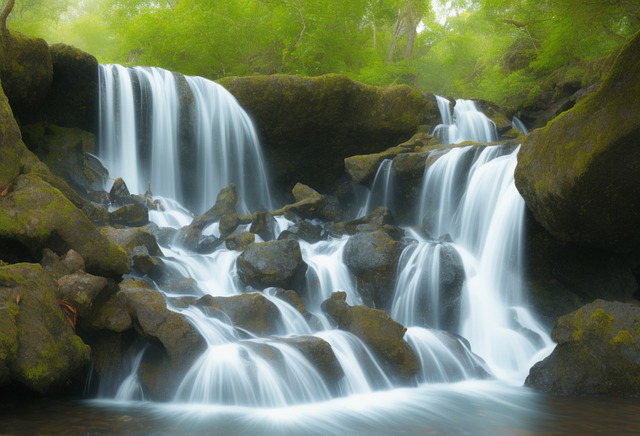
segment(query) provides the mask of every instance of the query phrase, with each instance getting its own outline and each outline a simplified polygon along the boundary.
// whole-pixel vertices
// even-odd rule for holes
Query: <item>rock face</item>
[[[0,266],[0,387],[6,385],[11,380],[18,381],[34,391],[45,394],[60,388],[69,380],[79,380],[84,365],[88,364],[90,349],[75,333],[56,299],[56,289],[58,285],[39,264],[15,264],[7,266]]]
[[[593,245],[620,251],[632,249],[640,244],[640,198],[638,138],[640,134],[640,81],[636,72],[640,70],[640,34],[637,34],[622,50],[598,91],[592,94],[542,128],[532,132],[526,137],[521,149],[515,174],[517,187],[538,222],[554,236],[561,240]]]
[[[223,79],[219,83],[228,89],[254,118],[260,131],[266,157],[271,164],[276,182],[288,188],[299,182],[312,186],[322,192],[329,192],[335,185],[337,176],[343,172],[343,159],[351,155],[378,152],[402,142],[411,137],[419,125],[426,124],[432,126],[439,122],[439,113],[434,95],[425,95],[406,86],[396,86],[384,89],[357,83],[343,76],[329,75],[312,78],[275,75]]]
[[[253,244],[237,258],[237,268],[239,277],[245,284],[260,290],[270,287],[279,287],[291,289],[300,289],[304,281],[304,276],[308,266],[302,259],[299,243],[294,240],[280,240]]]
[[[350,332],[359,337],[376,355],[391,374],[406,382],[410,380],[419,370],[419,362],[413,351],[403,338],[406,328],[392,319],[382,310],[374,309],[364,306],[349,306],[346,302],[346,292],[334,292],[331,297],[322,304],[323,310],[337,323],[339,328]]]
[[[531,368],[525,384],[534,388],[557,395],[577,395],[610,394],[634,396],[640,395],[640,303],[625,303],[598,300],[560,318],[551,336],[558,344],[551,355]]]

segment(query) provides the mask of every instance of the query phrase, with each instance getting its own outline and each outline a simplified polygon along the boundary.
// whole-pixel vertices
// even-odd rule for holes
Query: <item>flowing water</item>
[[[405,230],[411,241],[401,258],[390,316],[407,327],[405,338],[422,363],[413,388],[397,387],[365,344],[355,335],[335,329],[319,307],[334,291],[346,291],[348,304],[362,304],[356,284],[341,258],[349,237],[299,245],[308,268],[305,306],[311,317],[305,317],[270,288],[261,293],[279,309],[281,321],[276,335],[258,336],[234,328],[227,320],[211,317],[197,307],[173,306],[172,299],[181,295],[158,289],[167,296],[169,308],[185,315],[206,339],[207,348],[178,384],[169,404],[148,403],[135,375],[146,350],[140,347],[132,351],[127,372],[101,378],[101,399],[84,407],[133,410],[160,424],[152,432],[163,434],[182,422],[192,432],[324,434],[349,430],[370,433],[409,432],[474,434],[478,422],[485,421],[493,434],[532,427],[527,421],[541,416],[535,405],[540,397],[520,387],[531,365],[548,353],[554,344],[529,311],[521,285],[523,201],[512,182],[518,149],[487,145],[483,147],[446,147],[425,171],[421,197],[414,208],[415,227],[422,226],[426,231]],[[212,205],[216,192],[233,181],[238,187],[246,211],[273,207],[261,153],[251,122],[232,97],[218,85],[200,78],[185,77],[154,68],[127,68],[101,65],[101,133],[99,151],[113,177],[122,176],[133,193],[141,193],[150,188],[165,208],[150,215],[158,226],[178,228],[190,222],[191,212],[200,213]],[[238,278],[234,263],[239,253],[221,248],[208,255],[191,253],[174,243],[161,247],[174,272],[197,281],[196,295],[233,296],[248,292]],[[468,101],[458,100],[451,118],[448,103],[440,99],[444,122],[434,133],[448,143],[468,139],[496,141],[495,126]],[[329,387],[316,367],[284,339],[316,335],[330,344],[345,375],[335,387]],[[376,201],[393,209],[392,161],[384,162],[374,183],[383,200],[370,200],[363,210],[371,209]],[[279,216],[276,236],[293,223]],[[281,358],[275,363],[264,350],[275,350]]]

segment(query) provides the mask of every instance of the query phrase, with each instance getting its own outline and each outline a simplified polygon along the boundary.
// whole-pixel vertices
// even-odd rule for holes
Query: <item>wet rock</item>
[[[298,222],[279,234],[278,240],[284,240],[288,239],[299,240],[301,239],[312,244],[322,240],[326,239],[326,234],[321,226],[312,224],[304,220],[299,220]]]
[[[598,90],[552,121],[545,127],[531,132],[525,139],[520,150],[515,175],[516,185],[538,222],[555,237],[563,241],[580,243],[618,251],[631,250],[640,244],[640,186],[637,175],[640,164],[640,155],[637,151],[637,139],[640,134],[640,81],[628,71],[640,70],[640,34],[636,36],[625,45],[609,73]]]
[[[135,246],[131,255],[131,259],[133,268],[137,271],[143,275],[149,274],[153,270],[160,267],[160,261],[151,256],[150,255],[147,248],[143,246]]]
[[[127,309],[137,333],[148,341],[161,345],[174,367],[186,370],[206,347],[206,343],[195,327],[183,315],[168,309],[164,296],[159,292],[149,287],[143,282],[125,278],[119,285],[120,290],[117,294],[118,298]]]
[[[261,290],[267,287],[300,288],[304,281],[304,276],[308,266],[302,259],[298,241],[288,240],[281,241],[272,241],[252,244],[244,253],[239,256],[236,263],[239,277],[245,284]]]
[[[384,308],[389,306],[393,292],[399,258],[404,248],[404,244],[391,238],[387,233],[381,230],[371,232],[359,233],[351,237],[345,247],[343,254],[343,261],[350,271],[356,277],[358,290],[365,303],[373,303],[375,307]]]
[[[57,283],[40,265],[24,263],[0,267],[0,331],[0,373],[4,367],[4,381],[23,385],[35,392],[46,394],[64,390],[70,380],[77,386],[81,377],[82,369],[89,361],[90,349],[75,333],[70,321],[65,315],[57,301],[56,295]]]
[[[129,255],[133,254],[135,247],[140,246],[145,247],[150,256],[161,256],[163,253],[156,241],[155,236],[150,232],[150,228],[144,228],[140,227],[134,228],[124,228],[120,229],[112,227],[101,227],[100,232],[125,250]]]
[[[597,300],[559,319],[552,333],[552,337],[558,344],[550,356],[533,366],[525,382],[526,385],[555,395],[598,395],[602,394],[615,395],[636,396],[640,395],[640,304]]]
[[[249,293],[228,297],[214,297],[214,300],[222,311],[226,314],[233,323],[234,326],[238,327],[260,336],[275,334],[279,333],[281,325],[281,315],[278,307],[260,293]]]
[[[258,235],[263,241],[267,241],[275,239],[277,224],[274,217],[269,213],[263,211],[259,211],[254,213],[251,218],[251,225],[249,229],[250,232]]]
[[[83,327],[89,331],[108,331],[117,333],[121,333],[127,331],[133,327],[132,319],[125,304],[114,293],[88,317],[82,320]]]
[[[237,212],[236,207],[239,199],[236,186],[233,183],[224,188],[218,193],[215,204],[207,211],[202,215],[196,216],[190,224],[181,228],[178,232],[176,238],[185,248],[195,251],[198,251],[202,236],[202,233],[205,228],[227,216],[237,217]],[[225,231],[229,231],[232,224],[228,221]]]
[[[251,244],[255,242],[255,234],[251,232],[242,232],[238,233],[234,233],[225,239],[225,245],[227,249],[241,252],[246,250]]]
[[[396,377],[405,382],[409,381],[418,371],[420,367],[418,359],[411,348],[403,339],[406,329],[387,315],[384,311],[363,306],[349,306],[346,302],[346,292],[334,292],[331,297],[322,304],[323,311],[335,321],[340,329],[350,332],[359,337],[373,352],[392,377]]]
[[[372,232],[378,230],[384,230],[388,233],[397,233],[393,226],[395,226],[395,219],[391,211],[387,207],[380,206],[370,213],[360,218],[350,221],[337,223],[331,228],[331,233],[336,236],[340,236],[346,234],[351,234],[351,235],[362,232]]]
[[[322,339],[314,336],[298,336],[289,338],[280,338],[278,340],[294,347],[304,355],[317,369],[327,383],[332,384],[337,383],[344,375],[343,369],[336,357],[329,343]]]

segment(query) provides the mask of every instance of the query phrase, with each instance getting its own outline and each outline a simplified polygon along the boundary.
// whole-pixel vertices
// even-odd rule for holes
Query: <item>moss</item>
[[[609,342],[612,346],[617,347],[623,345],[630,346],[634,346],[638,349],[638,345],[635,339],[628,330],[620,330]]]

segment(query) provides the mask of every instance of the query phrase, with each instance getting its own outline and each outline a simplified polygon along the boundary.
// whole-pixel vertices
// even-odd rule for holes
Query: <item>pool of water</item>
[[[74,400],[44,399],[0,405],[0,435],[111,435],[115,434],[144,435],[318,435],[348,434],[387,435],[391,434],[422,435],[515,435],[594,434],[623,435],[640,434],[640,399],[626,399],[606,397],[588,398],[557,398],[537,393],[525,388],[505,385],[494,381],[470,381],[456,384],[428,385],[412,389],[399,389],[286,408],[262,409],[209,405],[144,403],[140,402],[127,403],[97,400]]]

